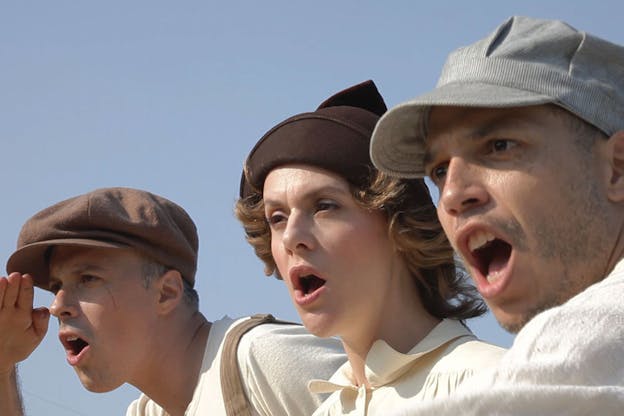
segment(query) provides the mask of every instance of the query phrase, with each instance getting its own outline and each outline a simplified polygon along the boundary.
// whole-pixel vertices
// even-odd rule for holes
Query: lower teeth
[[[486,278],[489,283],[493,283],[500,278],[500,273],[498,272],[492,272],[494,273],[489,273],[486,277]]]

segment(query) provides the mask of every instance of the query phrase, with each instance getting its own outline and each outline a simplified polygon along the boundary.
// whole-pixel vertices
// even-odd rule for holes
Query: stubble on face
[[[437,137],[461,137],[462,129],[471,123],[478,125],[509,120],[510,124],[503,129],[512,132],[511,139],[518,138],[527,145],[527,153],[520,154],[521,158],[512,160],[504,169],[498,168],[496,177],[506,181],[503,187],[498,183],[488,183],[492,196],[499,192],[501,198],[498,202],[509,215],[505,217],[495,217],[494,211],[487,213],[498,205],[475,207],[469,216],[478,216],[507,235],[514,250],[522,254],[527,268],[519,278],[526,281],[519,298],[511,300],[501,299],[496,307],[500,312],[497,317],[501,325],[511,332],[517,332],[538,313],[564,303],[604,276],[613,239],[606,214],[611,209],[604,193],[603,160],[599,160],[600,134],[593,128],[579,128],[579,124],[571,114],[552,106],[537,106],[528,108],[495,110],[489,109],[447,109],[448,113],[439,113]],[[516,116],[522,123],[514,125]],[[468,157],[472,148],[467,147]]]
[[[607,239],[603,237],[609,233],[608,225],[600,214],[608,210],[606,198],[600,193],[594,165],[592,164],[593,150],[577,138],[569,146],[567,154],[569,155],[567,175],[559,175],[560,201],[557,210],[545,205],[542,214],[534,217],[529,232],[535,235],[536,247],[534,255],[549,263],[559,265],[553,275],[542,275],[541,279],[549,279],[540,286],[544,289],[537,293],[537,298],[532,302],[527,301],[527,309],[514,318],[499,322],[503,328],[512,333],[517,333],[532,319],[541,312],[563,304],[567,301],[604,277],[604,257],[609,252]]]

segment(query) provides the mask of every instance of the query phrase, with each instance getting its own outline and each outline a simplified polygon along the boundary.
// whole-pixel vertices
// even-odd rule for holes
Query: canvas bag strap
[[[225,339],[222,351],[220,377],[222,393],[227,416],[252,416],[251,406],[245,393],[240,376],[237,354],[239,342],[243,335],[256,326],[267,323],[273,323],[294,324],[291,322],[276,320],[272,314],[257,314],[238,324],[229,331]]]

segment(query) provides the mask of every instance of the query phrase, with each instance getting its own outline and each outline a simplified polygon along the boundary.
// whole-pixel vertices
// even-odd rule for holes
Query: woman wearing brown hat
[[[453,252],[438,221],[435,208],[423,180],[392,178],[375,170],[369,157],[369,142],[376,121],[387,110],[384,101],[371,80],[334,94],[313,112],[295,115],[275,126],[260,139],[246,160],[236,212],[244,226],[247,238],[265,265],[265,272],[283,279],[305,327],[319,337],[340,336],[349,360],[328,381],[312,380],[309,386],[313,392],[332,393],[315,414],[382,414],[407,400],[420,400],[447,395],[478,370],[494,365],[504,350],[480,341],[463,325],[463,320],[484,314],[485,306],[455,266]]]

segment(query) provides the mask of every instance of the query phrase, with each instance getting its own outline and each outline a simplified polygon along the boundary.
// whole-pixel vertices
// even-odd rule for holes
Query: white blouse
[[[455,320],[445,319],[440,323],[422,340],[406,354],[399,353],[382,340],[375,341],[367,355],[365,373],[370,385],[370,389],[356,386],[349,361],[340,367],[329,380],[313,380],[307,385],[312,393],[332,393],[315,412],[313,416],[328,415],[386,415],[389,411],[409,402],[426,400],[436,397],[445,397],[453,393],[456,388],[476,373],[496,365],[506,349],[477,340],[467,327]]]

